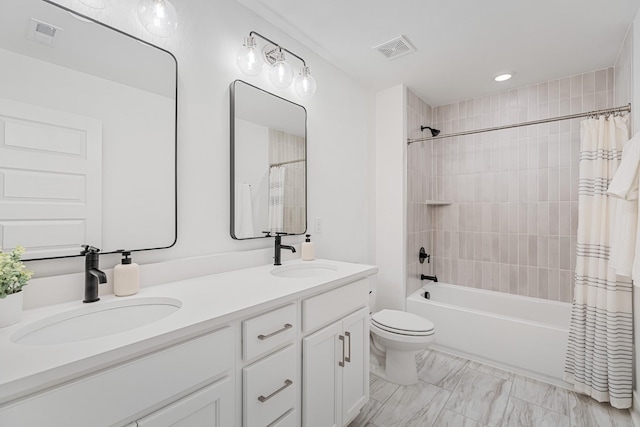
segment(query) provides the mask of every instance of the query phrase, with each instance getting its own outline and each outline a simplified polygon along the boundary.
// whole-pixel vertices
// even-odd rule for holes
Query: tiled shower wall
[[[412,144],[408,152],[408,184],[410,204],[413,196],[451,201],[451,205],[426,207],[426,213],[419,213],[421,223],[409,230],[420,230],[419,241],[433,253],[430,275],[435,273],[442,282],[568,302],[572,299],[577,221],[577,195],[580,119],[538,125]],[[578,113],[614,106],[614,68],[609,68],[493,94],[433,108],[431,118],[436,128],[444,134]],[[417,271],[412,280],[407,280],[408,292],[416,288]],[[423,183],[416,183],[412,176],[430,175]],[[406,270],[410,278],[416,268]],[[419,164],[411,165],[413,156]],[[409,232],[408,246],[413,243]],[[408,126],[414,125],[409,115]],[[408,213],[409,220],[413,211],[410,207]]]

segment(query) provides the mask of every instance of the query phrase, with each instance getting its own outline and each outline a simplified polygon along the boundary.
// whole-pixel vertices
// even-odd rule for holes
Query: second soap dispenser
[[[138,292],[139,288],[139,268],[138,264],[132,262],[130,256],[130,252],[126,251],[123,254],[122,263],[114,267],[114,294],[117,296],[125,296],[132,295]]]
[[[314,243],[310,241],[310,234],[306,234],[306,237],[305,242],[302,243],[301,250],[301,256],[302,260],[307,261],[314,260],[315,256],[314,245]]]

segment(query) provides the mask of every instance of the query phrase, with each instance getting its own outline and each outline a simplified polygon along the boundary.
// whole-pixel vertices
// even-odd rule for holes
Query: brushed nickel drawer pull
[[[350,332],[345,332],[345,336],[349,338],[348,351],[348,356],[344,358],[346,362],[349,363],[351,362],[351,336]]]
[[[285,389],[293,384],[293,381],[289,379],[286,379],[283,386],[278,389],[266,397],[262,395],[258,397],[258,400],[263,403],[270,399]]]
[[[272,333],[267,335],[258,335],[258,339],[263,340],[270,338],[289,329],[290,329],[294,326],[288,323],[286,324],[285,324],[283,328]]]
[[[344,367],[345,365],[345,338],[343,335],[339,335],[339,340],[342,341],[342,361],[339,361],[338,363],[340,367]]]

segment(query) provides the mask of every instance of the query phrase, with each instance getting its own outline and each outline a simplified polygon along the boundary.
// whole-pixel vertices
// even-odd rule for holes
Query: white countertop
[[[23,311],[22,322],[0,330],[0,404],[39,390],[46,388],[204,333],[222,326],[233,320],[248,316],[280,303],[324,291],[375,274],[378,270],[374,266],[325,260],[305,261],[296,260],[283,263],[284,266],[323,264],[332,266],[336,271],[320,277],[298,278],[279,277],[269,274],[275,267],[271,265],[266,265],[142,288],[137,295],[120,298],[113,295],[101,296],[101,300],[93,304],[101,304],[113,300],[155,297],[171,297],[182,301],[182,306],[178,311],[163,319],[128,331],[89,340],[55,345],[25,345],[13,343],[10,337],[17,331],[38,320],[67,311],[87,306],[81,300]]]

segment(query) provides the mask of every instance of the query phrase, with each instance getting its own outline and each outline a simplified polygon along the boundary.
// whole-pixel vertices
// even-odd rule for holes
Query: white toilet
[[[435,334],[435,329],[432,322],[416,314],[395,310],[384,309],[371,315],[370,322],[371,372],[393,383],[404,385],[416,384],[418,380],[415,356],[417,352],[426,350],[434,342]],[[371,294],[373,302],[370,307],[374,307],[375,291]]]

